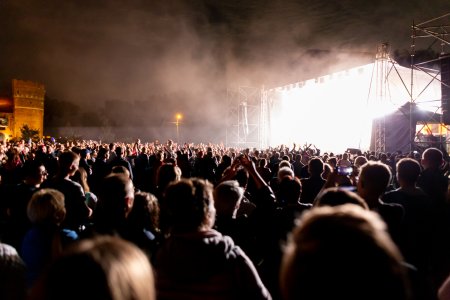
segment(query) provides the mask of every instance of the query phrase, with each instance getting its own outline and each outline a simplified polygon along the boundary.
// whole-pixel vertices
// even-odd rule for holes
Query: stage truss
[[[439,80],[442,88],[450,88],[449,83],[442,80],[442,67],[437,75],[429,72],[429,66],[431,63],[440,62],[441,59],[449,56],[450,44],[449,33],[450,25],[450,12],[439,17],[428,20],[419,24],[412,24],[411,29],[411,82],[410,93],[411,97],[410,101],[412,105],[417,101],[414,93],[412,93],[414,86],[414,72],[423,72],[429,75],[431,81]],[[426,141],[420,141],[420,133],[424,128],[428,128],[430,125],[426,123],[422,123],[422,128],[417,131],[412,119],[410,121],[410,128],[415,130],[411,134],[410,150],[422,150],[428,147],[436,147],[449,153],[449,138],[447,132],[450,130],[448,125],[444,124],[443,119],[447,113],[447,108],[444,109],[442,105],[444,95],[441,96],[440,107],[435,111],[442,111],[439,122],[439,132],[442,132],[442,128],[445,128],[445,134],[439,133],[438,140]],[[435,59],[423,62],[416,62],[415,57],[417,45],[419,42],[422,49],[434,49],[438,48],[439,53],[439,57]],[[410,117],[413,115],[410,112]],[[413,105],[410,106],[411,110]]]
[[[229,88],[227,91],[227,105],[228,109],[227,116],[226,143],[226,147],[247,148],[260,148],[262,139],[261,134],[261,118],[263,107],[261,103],[263,100],[261,88],[243,86],[235,88]]]
[[[449,55],[447,50],[450,46],[449,32],[450,26],[450,13],[418,24],[412,24],[411,45],[411,61],[410,68],[411,72],[409,84],[405,83],[397,68],[398,64],[390,56],[389,43],[383,43],[378,46],[369,93],[368,100],[381,104],[386,102],[389,95],[388,77],[396,73],[410,97],[409,104],[416,104],[417,99],[425,90],[415,92],[414,72],[423,72],[429,75],[431,81],[438,80],[443,84],[440,78],[441,73],[432,72],[427,66],[432,61],[416,63],[414,60],[418,39],[429,43],[428,48],[439,46],[441,56]],[[227,92],[227,104],[228,108],[227,115],[226,143],[228,147],[249,148],[266,148],[270,143],[270,134],[271,122],[270,111],[272,107],[274,89],[241,86],[236,88],[229,88]],[[421,130],[431,125],[425,122],[421,123],[422,129],[417,130],[412,111],[410,111],[410,140],[409,145],[410,151],[421,150],[430,146],[442,148],[428,142],[420,142],[419,137]],[[386,129],[385,118],[379,118],[374,123],[373,149],[377,154],[386,152]],[[445,145],[445,149],[448,153],[449,140],[447,136],[439,135],[439,145]],[[440,126],[445,126],[446,132],[450,130],[440,119]],[[435,112],[441,111],[443,107],[439,107]],[[413,105],[409,107],[413,110]]]
[[[377,51],[376,60],[374,66],[374,72],[373,76],[375,80],[375,86],[374,84],[375,94],[375,105],[380,104],[385,102],[387,97],[387,80],[390,69],[395,66],[389,55],[389,45],[386,43],[382,43],[384,44],[379,45]],[[375,154],[384,153],[386,149],[385,119],[386,118],[382,117],[374,122],[375,142],[374,140],[375,150]]]

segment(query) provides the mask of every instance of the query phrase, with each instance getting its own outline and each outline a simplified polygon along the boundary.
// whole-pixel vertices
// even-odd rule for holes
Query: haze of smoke
[[[125,114],[124,118],[152,120],[157,131],[166,129],[168,135],[174,132],[171,123],[178,111],[185,115],[183,129],[193,128],[188,134],[192,138],[215,140],[221,127],[225,127],[226,113],[226,88],[241,86],[272,87],[291,83],[327,73],[335,69],[348,67],[346,63],[355,64],[355,59],[366,60],[375,54],[377,43],[388,41],[397,49],[409,48],[409,26],[413,19],[438,16],[447,5],[442,1],[413,4],[409,1],[398,1],[394,4],[389,1],[271,1],[267,0],[237,1],[180,0],[162,1],[69,1],[20,1],[8,0],[0,3],[0,42],[5,45],[0,62],[3,79],[20,78],[38,81],[46,85],[48,94],[52,97],[76,103],[86,109],[100,109],[106,101],[118,99],[133,104],[138,101],[139,105],[114,114]],[[107,107],[109,113],[115,108]],[[147,110],[148,114],[142,114],[142,110]]]

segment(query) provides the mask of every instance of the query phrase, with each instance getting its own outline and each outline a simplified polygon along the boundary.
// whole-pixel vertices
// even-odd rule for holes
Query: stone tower
[[[35,82],[13,79],[12,86],[14,108],[13,135],[16,137],[20,137],[21,133],[20,129],[26,124],[31,129],[39,129],[39,136],[42,137],[44,129],[44,105],[45,89],[44,85]]]

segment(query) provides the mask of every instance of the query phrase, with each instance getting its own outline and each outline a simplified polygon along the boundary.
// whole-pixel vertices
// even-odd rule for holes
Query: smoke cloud
[[[410,27],[413,20],[421,21],[445,14],[449,8],[446,1],[324,1],[293,1],[249,0],[245,1],[181,0],[156,1],[132,0],[113,1],[3,0],[0,4],[0,80],[7,83],[13,78],[36,81],[45,84],[48,97],[78,105],[81,111],[113,115],[123,127],[142,123],[145,130],[138,132],[131,130],[123,134],[137,136],[144,134],[151,139],[164,139],[175,135],[175,113],[183,114],[179,132],[184,140],[224,142],[226,122],[229,106],[227,102],[227,90],[242,86],[273,87],[296,82],[373,59],[378,43],[388,41],[394,49],[410,49]]]

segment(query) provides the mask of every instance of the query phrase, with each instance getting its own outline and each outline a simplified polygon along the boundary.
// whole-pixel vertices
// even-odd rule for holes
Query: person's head
[[[238,182],[235,180],[227,180],[229,181],[224,181],[217,185],[214,190],[214,203],[218,216],[229,217],[234,218],[238,209],[244,193],[244,188],[240,187]]]
[[[221,162],[226,166],[230,166],[232,162],[232,158],[228,155],[225,154],[225,156],[224,154],[221,158]]]
[[[327,179],[329,175],[333,172],[333,169],[330,164],[326,163],[324,163],[323,166],[323,172],[321,176],[325,179]]]
[[[27,215],[32,224],[54,224],[59,225],[64,219],[66,215],[65,203],[64,194],[56,190],[46,188],[48,189],[42,189],[35,192],[29,202],[27,208]]]
[[[58,159],[58,163],[59,171],[60,176],[73,176],[78,168],[79,166],[80,156],[76,153],[72,151],[66,151],[62,153],[61,153]]]
[[[120,158],[124,156],[124,150],[121,146],[117,146],[114,151],[116,152],[114,153],[118,156],[116,157],[120,157]]]
[[[101,188],[98,196],[98,200],[95,213],[96,222],[106,225],[118,225],[125,220],[133,207],[134,199],[134,187],[130,178],[123,174],[113,174],[111,173],[104,178],[101,184]]]
[[[368,161],[366,157],[361,155],[359,156],[357,156],[354,161],[354,166],[358,168],[365,164]]]
[[[287,204],[297,204],[300,200],[302,189],[301,181],[298,178],[289,176],[284,176],[279,183],[276,195],[277,202],[284,205]]]
[[[155,195],[148,192],[139,191],[135,193],[134,197],[134,201],[132,209],[127,219],[128,223],[134,226],[150,230],[155,231],[159,230],[159,205],[158,200]]]
[[[286,177],[294,178],[295,176],[294,172],[291,168],[287,166],[282,166],[278,171],[277,175],[278,181],[281,181],[284,177],[288,176]]]
[[[324,165],[322,159],[318,157],[312,157],[308,163],[308,171],[311,176],[319,176],[323,173],[324,169]]]
[[[334,206],[346,204],[354,204],[359,206],[365,209],[368,209],[368,206],[364,199],[354,192],[345,189],[341,187],[332,187],[326,189],[319,194],[314,201],[314,206]]]
[[[334,156],[330,156],[327,161],[327,163],[333,167],[334,168],[336,167],[337,163],[337,158]]]
[[[234,179],[235,181],[236,179],[239,184],[239,186],[243,187],[245,190],[247,187],[249,179],[249,175],[248,171],[244,168],[243,167],[239,167],[236,172],[236,176],[235,174]]]
[[[414,159],[410,158],[402,158],[397,162],[396,167],[397,172],[396,173],[397,181],[399,182],[400,186],[412,186],[416,183],[421,171],[420,163]]]
[[[79,154],[81,159],[89,159],[90,157],[91,151],[89,149],[85,148],[83,149],[81,149]]]
[[[170,182],[174,181],[178,181],[181,179],[182,173],[181,169],[176,165],[171,163],[165,163],[158,168],[157,173],[157,186],[162,192]]]
[[[165,191],[164,200],[160,211],[166,210],[166,214],[170,215],[170,222],[169,227],[174,231],[180,231],[184,232],[208,230],[214,225],[215,219],[215,212],[213,193],[213,186],[209,181],[197,178],[183,179],[169,184]]]
[[[131,176],[130,172],[126,167],[121,165],[117,165],[117,166],[112,167],[111,172],[113,174],[122,174],[126,176],[131,178]]]
[[[107,160],[109,157],[109,152],[107,148],[103,147],[101,147],[98,151],[97,155],[97,159],[102,160]]]
[[[47,178],[48,173],[43,163],[39,161],[33,160],[29,161],[28,161],[23,165],[22,169],[23,177],[26,183],[32,185],[39,187]]]
[[[439,169],[442,165],[444,161],[442,151],[436,148],[429,148],[424,151],[422,155],[421,164],[424,169]]]
[[[0,299],[5,300],[13,300],[26,299],[26,266],[24,262],[17,251],[13,246],[6,244],[0,242]]]
[[[382,162],[376,161],[369,161],[360,168],[359,178],[357,185],[357,190],[358,194],[366,200],[371,199],[377,198],[383,194],[391,181],[392,175],[390,170],[388,166]]]
[[[375,299],[409,299],[409,288],[406,274],[402,264],[403,258],[387,232],[385,224],[377,214],[353,204],[347,204],[333,207],[327,206],[313,208],[302,215],[298,226],[294,229],[284,253],[281,267],[280,280],[280,286],[283,298],[287,300],[296,299]]]
[[[135,245],[118,237],[102,235],[91,239],[84,239],[75,243],[66,249],[62,256],[52,263],[46,271],[31,294],[31,299],[47,300],[60,299],[76,300],[81,299],[133,300],[156,300],[153,271],[147,256]]]
[[[291,168],[291,165],[289,161],[287,160],[283,160],[285,159],[281,160],[278,167],[280,168],[278,169],[284,168],[282,167],[287,167]]]

